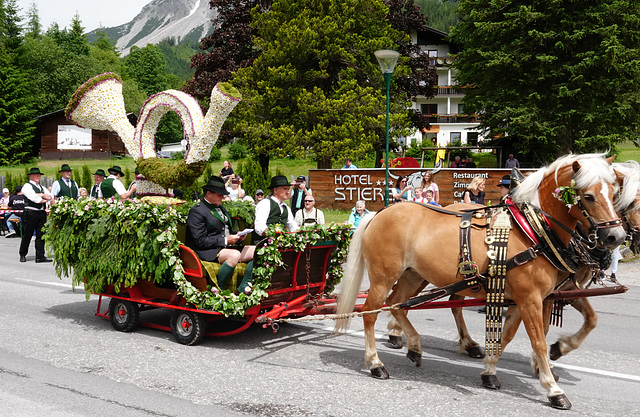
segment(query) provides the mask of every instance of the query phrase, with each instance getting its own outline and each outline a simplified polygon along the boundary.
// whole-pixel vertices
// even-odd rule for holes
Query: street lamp
[[[392,74],[395,68],[398,58],[400,54],[396,51],[384,49],[386,50],[378,50],[374,52],[380,66],[384,78],[386,89],[386,156],[385,160],[386,172],[385,181],[386,185],[385,190],[385,207],[389,205],[389,116],[390,106],[389,93]]]

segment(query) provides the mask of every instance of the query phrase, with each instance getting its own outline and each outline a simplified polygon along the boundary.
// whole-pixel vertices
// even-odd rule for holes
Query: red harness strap
[[[524,215],[513,202],[510,198],[505,199],[505,203],[513,218],[516,223],[520,228],[530,239],[534,244],[538,244],[539,242],[537,235],[527,220]],[[547,219],[544,220],[548,223]]]

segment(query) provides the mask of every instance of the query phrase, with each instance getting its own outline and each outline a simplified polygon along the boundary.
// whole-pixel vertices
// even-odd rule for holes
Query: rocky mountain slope
[[[189,39],[197,42],[211,31],[211,19],[215,18],[216,12],[209,8],[209,0],[153,0],[143,8],[141,12],[131,21],[122,25],[111,28],[101,28],[110,38],[116,41],[116,46],[123,56],[128,54],[130,48],[134,46],[143,47],[150,43],[156,44],[165,39],[173,37],[177,43]],[[95,31],[88,33],[90,37],[95,36]]]

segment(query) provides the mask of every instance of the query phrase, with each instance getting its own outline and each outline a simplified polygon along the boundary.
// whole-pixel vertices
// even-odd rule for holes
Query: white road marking
[[[69,283],[50,282],[26,279],[16,278],[16,280],[20,281],[36,283],[46,285],[54,286],[59,287],[63,287],[67,289],[72,289],[72,285]],[[84,292],[84,288],[78,287],[76,287],[76,290],[83,290]]]
[[[597,369],[558,363],[553,363],[553,367],[598,375],[633,381],[640,382],[640,376],[621,373]],[[473,363],[466,361],[458,361],[454,359],[443,358],[423,353],[423,355],[427,355],[430,360],[435,360],[443,362],[450,362],[475,367],[481,369],[484,367],[481,363]],[[348,331],[344,334],[352,336],[356,336],[364,338],[364,331]],[[387,341],[387,336],[377,333],[376,332],[375,337],[377,341]],[[394,350],[389,352],[385,352],[385,354],[394,353],[404,357],[405,354],[403,350]],[[510,372],[505,369],[500,369],[500,372],[506,372],[516,374],[521,374],[518,372]],[[322,329],[332,332],[334,328],[326,327]]]

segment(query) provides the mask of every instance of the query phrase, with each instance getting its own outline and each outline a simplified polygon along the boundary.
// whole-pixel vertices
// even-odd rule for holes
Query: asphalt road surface
[[[170,333],[143,327],[132,333],[115,332],[109,321],[95,316],[99,297],[92,295],[87,302],[83,290],[72,291],[69,278],[57,279],[52,264],[35,264],[33,244],[26,263],[18,263],[19,239],[0,238],[0,287],[3,295],[0,304],[0,415],[5,416],[278,416],[325,417],[382,416],[511,416],[536,415],[625,416],[640,415],[640,280],[640,262],[620,264],[618,279],[630,289],[624,294],[591,298],[599,317],[599,325],[579,350],[554,363],[561,385],[574,406],[568,413],[551,409],[539,381],[530,374],[530,345],[522,328],[497,365],[502,390],[490,391],[480,387],[481,362],[458,352],[453,319],[447,310],[415,311],[409,315],[422,337],[423,366],[416,369],[406,357],[406,350],[393,350],[386,341],[386,317],[381,316],[377,324],[379,353],[392,377],[387,381],[374,380],[364,366],[364,345],[361,319],[353,320],[349,334],[333,336],[331,321],[317,321],[282,325],[277,333],[256,325],[237,335],[224,338],[207,338],[200,345],[188,347],[177,343]],[[560,334],[577,331],[583,319],[570,307],[565,310],[564,328],[552,328],[547,340],[552,344]],[[473,337],[483,345],[484,316],[469,307],[464,314]],[[170,314],[163,310],[141,312],[141,318],[166,323]]]

